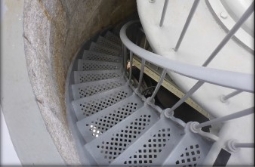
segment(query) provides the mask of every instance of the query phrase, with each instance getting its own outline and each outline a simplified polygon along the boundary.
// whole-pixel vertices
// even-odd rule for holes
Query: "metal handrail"
[[[196,79],[203,82],[206,82],[221,86],[235,89],[253,93],[254,92],[253,81],[253,75],[244,73],[236,72],[229,71],[197,66],[172,60],[154,53],[148,51],[140,47],[135,44],[127,37],[126,32],[127,28],[131,25],[139,21],[132,21],[125,24],[121,29],[120,33],[120,37],[124,45],[135,54],[148,62],[152,63],[160,67],[171,71],[190,78]]]

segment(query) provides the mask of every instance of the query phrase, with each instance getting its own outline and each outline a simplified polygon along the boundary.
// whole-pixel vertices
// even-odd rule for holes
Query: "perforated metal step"
[[[133,113],[140,108],[143,104],[143,103],[140,98],[133,94],[127,98],[95,114],[83,119],[82,120],[77,122],[77,125],[79,130],[87,143],[104,133],[111,128]]]
[[[187,130],[185,134],[182,138],[178,144],[179,145],[176,145],[174,149],[165,161],[164,165],[168,166],[169,165],[191,166],[198,166],[202,165],[203,162],[211,147],[213,143],[209,141],[197,134],[195,134]]]
[[[163,164],[163,163],[168,156],[169,154],[179,142],[182,138],[184,134],[184,128],[178,126],[174,123],[162,117],[159,121],[158,121],[148,130],[137,140],[132,144],[132,147],[130,147],[126,150],[114,160],[111,164],[112,165],[129,165],[127,166],[142,165],[148,166],[155,165],[159,165]]]
[[[89,97],[80,99],[78,100],[72,101],[72,105],[74,109],[77,119],[80,120],[91,115],[96,113],[113,105],[128,97],[132,94],[132,90],[126,85],[120,87],[99,93]]]
[[[124,151],[130,146],[132,146],[132,143],[137,139],[153,125],[159,118],[159,117],[153,109],[147,106],[144,106],[138,110],[122,121],[115,126],[114,126],[105,133],[101,135],[101,136],[86,144],[84,148],[90,151],[90,153],[94,158],[99,165],[104,165],[109,164],[115,159]]]
[[[85,50],[83,54],[83,59],[90,60],[98,61],[111,62],[121,63],[122,61],[122,57],[113,56],[106,54],[96,52],[87,50]]]
[[[117,70],[122,69],[122,64],[120,63],[107,62],[97,61],[87,60],[79,59],[78,62],[78,71],[100,70]]]
[[[114,56],[120,56],[120,51],[118,50],[113,49],[109,49],[109,48],[95,43],[93,42],[92,42],[89,49],[91,51],[95,51],[95,52],[108,54]]]
[[[121,50],[121,46],[109,40],[108,39],[101,36],[99,36],[96,42],[96,43],[101,45],[115,50],[119,50],[120,51]]]
[[[123,76],[123,73],[119,70],[99,70],[95,71],[74,71],[74,78],[75,84],[83,83],[86,82],[102,80],[107,79],[121,77]]]
[[[108,31],[105,35],[104,37],[109,40],[119,45],[121,45],[122,42],[121,41],[119,37],[112,33],[113,32]]]
[[[76,84],[72,85],[72,90],[74,99],[78,99],[90,96],[107,90],[116,88],[122,86],[126,83],[125,79],[122,77],[118,77],[120,78],[113,78],[104,80],[88,82],[79,84]]]

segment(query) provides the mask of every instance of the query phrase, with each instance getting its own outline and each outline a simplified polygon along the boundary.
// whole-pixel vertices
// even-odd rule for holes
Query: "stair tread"
[[[118,70],[122,69],[122,65],[121,63],[109,62],[97,61],[89,60],[79,59],[78,62],[78,69],[76,70],[80,71],[84,71],[99,70]]]
[[[99,36],[96,42],[96,43],[109,48],[116,50],[121,50],[121,45],[117,44],[106,38],[101,36]]]
[[[185,135],[182,138],[178,144],[179,145],[176,145],[174,149],[165,160],[163,164],[164,165],[175,165],[198,166],[203,165],[203,162],[210,149],[212,146],[213,142],[201,137],[199,134],[196,134],[190,131],[186,131]]]
[[[149,129],[127,149],[110,164],[113,165],[140,165],[144,164],[149,165],[161,165],[175,146],[181,140],[182,136],[183,133],[184,135],[184,128],[178,126],[174,123],[163,117],[162,117]]]
[[[89,49],[90,51],[94,51],[96,52],[108,54],[114,56],[120,56],[120,51],[115,49],[111,49],[102,45],[98,44],[94,42],[92,42]]]
[[[94,126],[98,129],[94,132],[101,132],[99,133],[101,134],[95,133],[95,135],[99,135],[104,133],[112,127],[133,113],[140,108],[143,104],[143,103],[139,97],[138,97],[134,94],[132,94],[132,95],[109,107],[103,110],[83,119],[77,122],[77,126],[83,137],[86,142],[90,142],[98,136],[93,136],[93,131],[90,130],[91,126]]]
[[[96,70],[91,71],[74,71],[74,78],[75,84],[83,83],[93,81],[103,80],[106,79],[115,78],[123,76],[123,73],[119,70]]]
[[[105,35],[104,37],[109,40],[117,44],[121,45],[121,41],[119,37],[112,33],[113,32],[108,31]]]
[[[88,150],[95,160],[96,160],[97,164],[102,165],[109,164],[116,158],[125,150],[130,146],[132,146],[132,143],[141,136],[159,119],[159,115],[150,107],[146,105],[142,107],[116,125],[114,126],[105,133],[101,135],[97,138],[88,143],[84,147],[84,149]],[[108,147],[113,149],[105,149]]]
[[[77,84],[74,84],[70,87],[72,87],[72,89],[74,100],[90,96],[107,90],[116,88],[122,86],[126,83],[126,80],[122,77],[117,77],[119,78],[114,78],[102,80],[89,82]]]
[[[132,94],[132,90],[126,85],[124,85],[122,86],[93,95],[89,97],[87,97],[73,101],[72,100],[72,105],[74,109],[76,116],[78,120],[82,120],[84,118],[96,113],[113,105],[128,97]]]
[[[100,53],[88,50],[84,50],[83,57],[83,59],[90,60],[98,61],[111,62],[115,62],[117,63],[122,62],[122,57],[112,56],[108,54]]]

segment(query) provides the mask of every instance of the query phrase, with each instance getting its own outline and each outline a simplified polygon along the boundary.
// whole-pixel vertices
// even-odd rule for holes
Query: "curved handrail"
[[[224,70],[215,69],[206,67],[202,67],[184,63],[172,60],[146,50],[138,46],[128,39],[126,32],[127,28],[131,25],[139,21],[130,21],[123,26],[120,31],[120,37],[124,45],[135,54],[149,62],[154,64],[165,69],[167,69],[184,76],[206,82],[226,87],[244,91],[253,93],[254,89],[253,85],[254,85],[253,75],[249,74]]]

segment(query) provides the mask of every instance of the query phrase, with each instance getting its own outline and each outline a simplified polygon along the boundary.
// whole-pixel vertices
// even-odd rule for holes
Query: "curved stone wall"
[[[67,124],[65,108],[65,82],[67,71],[73,57],[84,42],[102,29],[110,25],[114,25],[136,11],[136,5],[135,0],[32,0],[25,0],[24,7],[24,35],[23,33],[28,72],[35,97],[48,131],[50,134],[60,154],[67,164],[79,164],[80,162]]]

